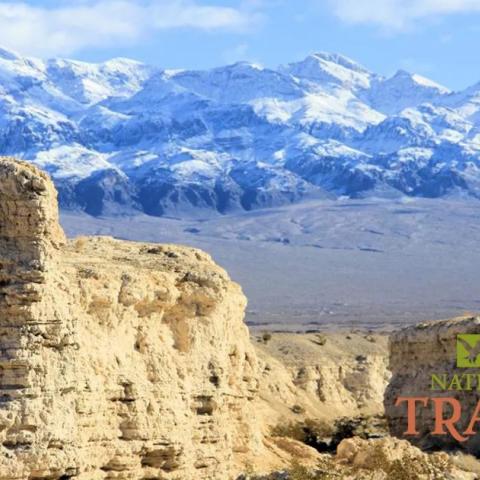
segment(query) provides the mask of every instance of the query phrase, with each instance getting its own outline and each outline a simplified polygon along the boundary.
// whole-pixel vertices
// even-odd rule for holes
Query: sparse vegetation
[[[338,471],[338,467],[335,463],[332,457],[326,457],[314,468],[309,468],[300,464],[296,461],[293,462],[287,472],[287,480],[333,480],[346,479],[347,477]]]
[[[380,415],[376,415],[372,416],[361,416],[352,418],[348,417],[343,417],[336,420],[334,428],[335,432],[334,437],[334,444],[339,444],[341,440],[346,438],[359,437],[365,439],[382,437],[388,435],[388,427],[386,419]]]
[[[272,334],[269,332],[264,332],[262,335],[262,339],[265,344],[269,342],[272,338]]]
[[[273,473],[266,476],[260,476],[249,473],[241,476],[236,480],[417,480],[421,478],[427,480],[446,480],[454,478],[447,472],[451,471],[452,461],[448,455],[442,453],[416,457],[410,456],[391,461],[379,445],[370,458],[367,467],[362,468],[355,466],[337,463],[331,455],[324,455],[316,467],[308,467],[295,459],[286,471]]]
[[[305,466],[300,464],[298,461],[294,461],[290,467],[288,471],[288,480],[316,480],[316,476],[315,472]]]
[[[427,478],[430,480],[446,480],[452,477],[447,474],[452,468],[453,463],[449,456],[443,453],[436,453],[429,456],[415,456],[409,455],[402,458],[390,461],[379,443],[369,460],[369,470],[374,471],[380,471],[385,473],[388,480],[417,480],[420,478]]]
[[[303,424],[299,422],[292,422],[288,423],[280,423],[273,427],[270,432],[273,437],[285,437],[304,442],[305,437],[305,433],[303,428]]]
[[[326,446],[326,442],[330,439],[334,432],[332,425],[322,420],[307,419],[302,422],[281,423],[271,429],[271,436],[286,437],[302,442],[307,445],[316,447],[321,444]]]

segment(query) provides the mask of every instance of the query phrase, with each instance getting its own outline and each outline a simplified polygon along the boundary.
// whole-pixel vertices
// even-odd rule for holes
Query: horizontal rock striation
[[[258,388],[257,360],[243,321],[245,298],[239,287],[204,252],[184,247],[124,242],[108,238],[83,238],[67,242],[59,225],[55,190],[48,177],[29,165],[4,158],[0,162],[0,417],[0,480],[56,480],[73,478],[81,480],[228,479],[237,475],[239,459],[261,453],[262,436],[257,423],[253,404]]]
[[[480,391],[474,377],[478,374],[478,368],[457,368],[457,334],[480,334],[480,317],[463,317],[421,324],[407,328],[393,334],[390,341],[390,365],[392,376],[385,393],[385,408],[391,431],[396,436],[406,438],[412,443],[425,449],[463,449],[478,456],[480,452],[480,438],[478,434],[465,437],[463,433],[467,428],[476,407],[480,399]],[[416,425],[417,435],[406,435],[407,426],[407,404],[396,405],[398,397],[421,397],[428,398],[428,402],[425,406],[418,402],[416,408]],[[435,426],[435,419],[449,419],[453,417],[455,430],[467,440],[459,440],[444,426],[442,435],[434,434]],[[455,414],[449,401],[442,406],[440,414],[435,415],[434,404],[431,398],[449,398],[458,401],[461,410],[459,419],[455,419]],[[466,379],[468,374],[472,374],[470,387]],[[436,375],[439,380],[432,383],[432,375]],[[480,424],[476,422],[475,428],[478,432]]]

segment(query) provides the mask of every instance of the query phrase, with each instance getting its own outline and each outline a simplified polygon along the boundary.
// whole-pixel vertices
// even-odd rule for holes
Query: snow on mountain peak
[[[210,210],[224,213],[297,201],[311,196],[334,195],[367,196],[369,192],[394,191],[402,195],[441,196],[460,189],[480,199],[480,84],[456,94],[422,76],[401,70],[388,79],[375,74],[343,55],[317,52],[298,62],[274,69],[246,62],[205,70],[164,70],[120,57],[98,64],[61,59],[44,60],[23,58],[7,50],[0,50],[0,154],[18,155],[46,168],[56,180],[63,208],[83,208],[96,213],[136,209],[152,215]],[[113,210],[111,202],[119,203]]]
[[[141,62],[125,57],[116,57],[99,64],[108,67],[112,69],[119,68],[140,68],[145,65]]]
[[[48,75],[52,82],[66,95],[74,98],[81,103],[90,105],[114,96],[123,97],[132,95],[137,92],[152,73],[152,68],[135,61],[121,58],[117,58],[106,62],[97,64],[61,59],[52,59],[47,61],[47,67]]]
[[[224,67],[216,67],[222,69],[227,69],[239,71],[246,71],[257,70],[259,71],[264,70],[264,67],[260,64],[247,61],[239,61]]]
[[[421,75],[413,73],[413,74],[405,70],[399,69],[392,78],[392,80],[396,79],[402,82],[406,82],[419,85],[419,86],[427,88],[436,90],[439,94],[447,94],[452,92],[449,89]]]
[[[238,62],[224,67],[220,67],[209,70],[190,71],[186,70],[179,73],[171,78],[174,82],[199,95],[214,101],[224,103],[244,103],[260,98],[295,98],[305,94],[298,84],[298,81],[291,77],[270,69],[248,62]]]
[[[417,106],[423,103],[434,102],[451,94],[450,90],[426,78],[416,74],[412,74],[404,70],[398,70],[391,78],[383,78],[379,77],[375,79],[370,90],[366,93],[364,98],[371,103],[372,107],[386,114],[396,114],[408,107]]]
[[[441,104],[452,108],[465,118],[478,124],[480,121],[480,82],[479,82],[467,88],[463,91],[454,93],[442,99]]]
[[[370,86],[370,82],[372,74],[366,69],[348,58],[338,54],[329,54],[321,52],[311,55],[299,62],[292,63],[280,68],[281,70],[294,76],[308,81],[323,84],[334,84],[343,86],[347,88],[360,89],[366,89]]]
[[[330,62],[335,63],[351,70],[368,74],[370,74],[369,70],[367,69],[357,62],[343,55],[336,53],[320,52],[316,52],[311,56]]]

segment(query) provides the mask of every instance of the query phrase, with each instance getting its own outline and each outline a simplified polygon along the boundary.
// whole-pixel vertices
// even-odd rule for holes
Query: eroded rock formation
[[[284,423],[299,421],[302,417],[306,419],[321,419],[328,422],[344,417],[359,417],[383,414],[383,399],[386,386],[389,379],[388,362],[388,342],[385,336],[374,336],[350,332],[350,334],[342,333],[331,333],[325,343],[319,341],[316,333],[300,335],[275,332],[267,344],[255,341],[257,354],[263,366],[260,381],[259,395],[262,400],[261,410],[269,413],[264,415],[265,422],[275,426]]]
[[[388,377],[383,339],[360,335],[331,337],[326,344],[313,335],[284,337],[275,334],[268,348],[253,349],[243,317],[246,300],[240,289],[208,255],[196,249],[176,246],[127,242],[105,237],[66,239],[58,222],[57,194],[49,178],[31,165],[0,157],[0,480],[232,480],[249,465],[261,473],[286,467],[294,457],[315,466],[320,457],[317,451],[293,439],[270,435],[273,426],[315,418],[332,421],[340,417],[379,414],[383,408],[380,402]],[[418,347],[435,353],[430,359],[436,366],[449,363],[433,345],[430,333],[420,338],[414,328],[411,340],[407,331],[392,344],[392,364],[396,373],[389,389],[390,395],[416,383],[411,353]]]
[[[456,440],[454,435],[443,425],[444,435],[433,434],[436,425],[435,418],[454,418],[454,428],[460,435],[466,430],[480,398],[478,368],[457,368],[457,335],[471,333],[480,334],[480,317],[463,317],[421,324],[407,328],[393,334],[390,340],[390,365],[392,376],[385,393],[385,408],[392,434],[408,439],[412,443],[426,449],[437,448],[463,449],[478,456],[480,452],[480,437],[478,433],[463,441]],[[407,428],[407,402],[395,406],[399,397],[421,397],[429,399],[427,404],[417,403],[416,414],[416,425],[417,435],[405,435]],[[459,419],[455,419],[456,414],[450,401],[440,407],[442,411],[435,414],[434,405],[431,399],[447,397],[457,400],[461,410]],[[432,375],[436,375],[441,381],[432,383]],[[466,374],[471,374],[469,387]],[[478,421],[474,426],[477,431],[480,427]]]
[[[29,165],[8,159],[0,159],[0,378],[0,479],[129,479],[230,479],[238,472],[239,457],[261,453],[262,440],[253,405],[258,386],[257,360],[242,319],[245,299],[239,287],[204,253],[192,248],[123,242],[108,238],[86,238],[67,242],[59,225],[55,190],[48,177]]]

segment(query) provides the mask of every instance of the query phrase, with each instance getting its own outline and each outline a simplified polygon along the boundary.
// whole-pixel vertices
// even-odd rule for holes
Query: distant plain
[[[147,242],[178,243],[200,248],[210,253],[242,287],[249,300],[246,322],[258,329],[281,330],[352,329],[357,328],[387,330],[411,323],[480,311],[480,201],[468,199],[408,199],[389,200],[322,200],[225,216],[218,216],[197,220],[136,216],[97,218],[74,212],[62,212],[62,223],[68,236],[91,235],[108,235],[124,239]]]

